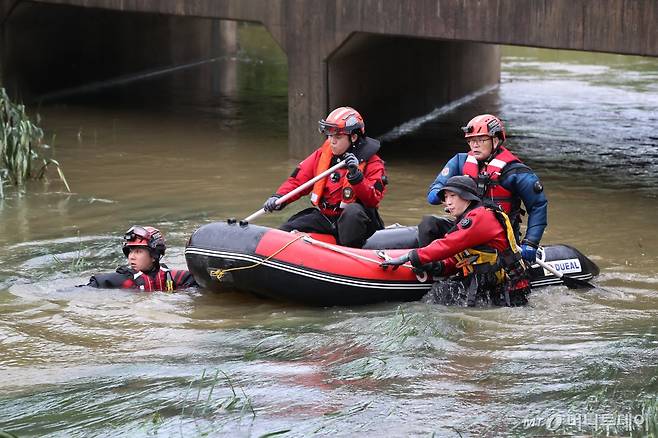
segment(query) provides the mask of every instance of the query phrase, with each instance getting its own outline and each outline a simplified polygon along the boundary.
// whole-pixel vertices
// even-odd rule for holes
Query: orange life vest
[[[329,169],[333,154],[331,148],[329,138],[323,144],[321,148],[321,154],[316,166],[315,175],[317,175]],[[354,202],[356,198],[354,195],[354,189],[344,176],[342,186],[342,196],[339,208],[345,208],[350,203]],[[328,177],[320,180],[314,184],[311,196],[312,205],[319,206],[322,200],[326,183]],[[362,173],[366,166],[366,161],[364,161],[359,164],[359,169]]]

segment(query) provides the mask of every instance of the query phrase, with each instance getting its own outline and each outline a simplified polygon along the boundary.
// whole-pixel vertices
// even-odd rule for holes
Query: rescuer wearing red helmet
[[[365,123],[360,113],[350,107],[339,107],[332,111],[326,118],[319,121],[319,131],[327,137],[322,146],[301,162],[294,170],[291,175],[263,205],[263,209],[269,212],[277,210],[307,194],[311,193],[311,201],[314,207],[303,210],[290,217],[279,229],[286,231],[299,231],[332,234],[340,245],[360,248],[374,232],[384,227],[378,212],[378,206],[386,190],[387,179],[383,160],[377,155],[380,145],[378,141],[365,135]],[[290,192],[338,163],[344,159],[347,168],[338,169],[327,177],[318,181],[311,187],[288,200],[287,203],[277,204],[278,198]]]
[[[426,271],[435,276],[446,277],[435,282],[428,297],[430,301],[441,304],[453,304],[474,306],[478,303],[502,306],[517,306],[526,304],[530,289],[528,275],[508,216],[497,206],[483,204],[477,194],[477,186],[474,180],[468,176],[452,176],[437,193],[438,199],[446,206],[446,210],[455,218],[455,225],[442,237],[421,248],[415,249],[404,255],[381,263],[381,267],[398,266],[410,261],[414,268]]]
[[[136,289],[147,291],[171,291],[196,285],[195,280],[187,270],[173,270],[160,263],[160,259],[164,256],[166,249],[165,239],[160,230],[149,226],[132,226],[124,235],[124,240],[122,250],[128,261],[128,265],[117,268],[116,272],[107,274],[98,274],[91,277],[88,286],[103,288],[113,288]]]
[[[470,149],[469,153],[460,153],[451,158],[428,189],[427,199],[430,204],[437,205],[441,203],[438,194],[450,177],[457,175],[467,175],[473,178],[477,185],[478,195],[486,202],[491,202],[499,206],[510,218],[517,241],[521,243],[521,251],[524,259],[531,262],[535,261],[537,249],[547,224],[547,200],[543,190],[543,186],[536,174],[504,146],[506,139],[505,127],[500,119],[490,114],[483,114],[473,118],[462,129]],[[422,246],[443,235],[454,224],[445,218],[434,216],[424,216],[419,226],[419,242]],[[525,237],[520,240],[520,230],[521,216],[525,213],[521,206],[522,202],[528,214]]]

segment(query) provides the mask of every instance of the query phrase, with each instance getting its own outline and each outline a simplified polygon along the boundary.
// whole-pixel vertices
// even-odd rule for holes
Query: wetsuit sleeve
[[[102,286],[100,286],[98,281],[97,276],[93,275],[89,280],[89,281],[86,286],[88,286],[96,288],[100,288]]]
[[[504,188],[520,197],[528,214],[527,224],[525,238],[523,238],[539,245],[547,224],[547,210],[548,202],[538,177],[533,171],[515,173],[505,178],[501,183]]]
[[[451,158],[444,167],[430,186],[427,195],[427,200],[429,204],[436,205],[442,204],[439,200],[438,193],[445,185],[447,181],[450,177],[462,174],[463,166],[467,156],[465,153],[460,153]]]
[[[384,161],[376,155],[373,155],[368,161],[364,171],[364,178],[358,183],[352,185],[357,199],[359,199],[364,206],[370,208],[376,208],[383,198],[386,190],[385,179],[385,168]]]
[[[122,271],[120,273],[119,268],[117,272],[101,274],[97,274],[91,277],[87,286],[98,288],[109,288],[107,289],[122,288],[125,281],[129,279],[129,273],[128,275]]]
[[[288,193],[310,180],[315,176],[315,170],[321,153],[321,149],[319,149],[301,162],[295,169],[289,178],[277,189],[276,194],[280,195],[284,195]],[[286,204],[289,204],[308,194],[312,191],[313,186],[311,186],[286,201]]]
[[[458,272],[458,270],[456,266],[457,264],[457,259],[453,257],[449,257],[449,258],[442,260],[443,266],[442,273],[441,271],[441,276],[449,276],[454,274]]]
[[[483,208],[479,208],[466,214],[462,220],[457,223],[456,230],[449,233],[443,238],[435,240],[426,246],[415,251],[421,264],[447,259],[467,249],[486,244],[495,239],[501,232],[501,226],[498,222],[493,213]]]
[[[176,290],[177,289],[181,289],[190,287],[194,287],[198,286],[194,278],[190,272],[185,270],[175,270],[173,277]]]

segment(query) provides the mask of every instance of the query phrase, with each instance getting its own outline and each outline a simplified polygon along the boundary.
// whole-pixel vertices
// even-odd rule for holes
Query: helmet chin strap
[[[350,145],[350,149],[356,149],[357,146],[361,139],[361,138],[358,134],[354,134],[354,133],[349,135]],[[356,140],[354,141],[352,140],[352,136],[355,135],[356,135]]]
[[[500,152],[500,147],[502,143],[498,137],[492,137],[492,143],[493,147],[491,152],[489,156],[485,159],[483,163],[487,163],[487,164],[492,160],[493,160],[496,155]],[[494,145],[493,141],[498,141],[498,143]]]
[[[154,258],[154,260],[150,270],[146,271],[149,272],[154,272],[159,270],[160,268],[160,266],[159,259]]]

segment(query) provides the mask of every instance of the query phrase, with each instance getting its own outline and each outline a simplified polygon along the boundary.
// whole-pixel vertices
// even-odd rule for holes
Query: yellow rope
[[[248,266],[237,267],[233,268],[222,269],[218,269],[210,271],[209,275],[216,278],[219,282],[227,272],[248,269],[254,268],[264,263],[279,254],[289,246],[298,240],[304,237],[306,234],[300,234],[299,236],[287,243],[275,252],[266,258],[260,261]]]

